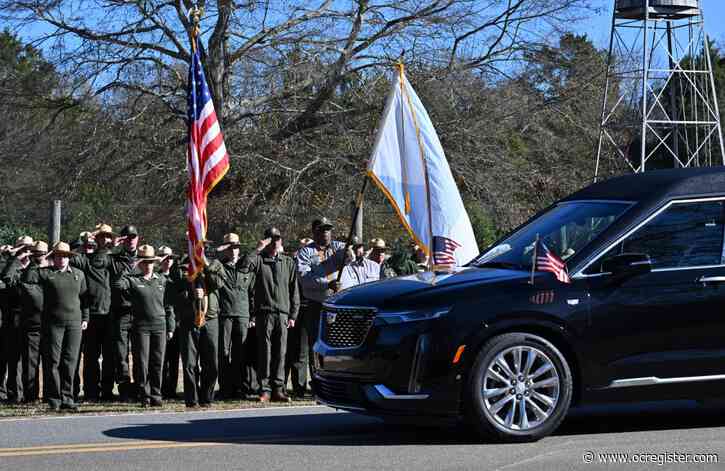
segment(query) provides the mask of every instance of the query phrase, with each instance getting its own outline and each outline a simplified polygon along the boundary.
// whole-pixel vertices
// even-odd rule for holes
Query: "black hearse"
[[[658,171],[621,177],[592,185],[549,207],[456,273],[426,273],[368,284],[338,293],[323,307],[319,340],[315,343],[313,389],[318,401],[336,408],[387,417],[456,417],[472,422],[485,436],[506,441],[536,440],[554,431],[573,404],[620,400],[698,399],[722,393],[725,378],[725,167]],[[572,283],[561,283],[550,272],[531,273],[531,252],[537,236],[566,263]]]

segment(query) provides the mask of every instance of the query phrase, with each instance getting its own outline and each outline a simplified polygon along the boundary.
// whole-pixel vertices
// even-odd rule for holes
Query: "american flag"
[[[456,264],[455,251],[462,246],[459,243],[449,238],[438,236],[433,236],[433,260],[435,265],[442,267],[446,267],[453,268]]]
[[[539,271],[545,271],[553,273],[558,280],[563,283],[571,283],[565,262],[549,250],[542,240],[538,240],[536,243],[536,254],[535,269]]]
[[[187,194],[188,249],[190,262],[189,279],[194,280],[204,267],[204,242],[207,230],[207,219],[206,208],[208,195],[229,169],[229,158],[204,73],[199,51],[194,38],[194,51],[188,74],[188,115],[189,137],[187,153],[187,165],[190,179]]]

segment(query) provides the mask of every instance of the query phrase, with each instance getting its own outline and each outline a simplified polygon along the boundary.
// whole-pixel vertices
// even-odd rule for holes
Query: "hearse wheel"
[[[525,333],[508,333],[490,339],[478,353],[469,378],[468,411],[472,423],[484,438],[507,442],[517,442],[534,441],[550,434],[558,427],[565,417],[570,405],[573,387],[571,371],[565,358],[553,344],[538,336]]]

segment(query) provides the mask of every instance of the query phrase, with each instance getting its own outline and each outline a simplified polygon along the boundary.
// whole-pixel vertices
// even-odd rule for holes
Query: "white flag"
[[[429,254],[436,265],[459,266],[467,263],[479,254],[471,224],[436,132],[426,110],[412,87],[407,80],[401,65],[388,100],[368,169],[368,175],[389,199],[406,228],[419,245]]]

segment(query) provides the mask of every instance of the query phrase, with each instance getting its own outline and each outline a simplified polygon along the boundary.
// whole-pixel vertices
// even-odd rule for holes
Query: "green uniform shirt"
[[[111,264],[110,262],[111,272],[111,306],[114,311],[117,310],[125,311],[131,309],[132,303],[128,296],[118,289],[114,287],[115,283],[112,281],[118,279],[127,274],[134,275],[142,274],[138,267],[134,265],[136,261],[136,254],[127,252],[124,248],[119,252],[110,254]]]
[[[296,266],[295,261],[289,256],[282,254],[271,256],[263,252],[249,258],[250,269],[254,274],[254,291],[255,313],[260,314],[271,313],[288,315],[290,319],[296,319],[299,311],[300,297]]]
[[[89,321],[89,310],[87,304],[87,285],[85,275],[79,269],[68,266],[64,271],[51,267],[41,268],[36,271],[27,273],[27,282],[40,284],[43,290],[43,321],[49,321],[53,323],[71,323]]]
[[[164,329],[168,332],[173,332],[175,325],[172,290],[167,288],[167,282],[166,278],[155,273],[147,280],[142,274],[126,274],[114,282],[114,286],[118,289],[124,297],[130,301],[133,315],[133,324],[136,329],[147,331]]]
[[[178,325],[183,328],[189,329],[194,327],[195,315],[194,301],[195,297],[194,289],[191,283],[187,280],[185,275],[179,270],[172,272],[171,276],[174,285],[175,299],[174,305],[175,313],[177,317]],[[211,320],[217,318],[220,310],[217,291],[207,291],[208,301],[208,305],[205,320]]]
[[[72,257],[70,265],[83,271],[86,276],[88,287],[89,307],[91,315],[108,315],[111,307],[111,287],[110,280],[113,261],[109,250],[103,250],[90,254],[82,254]]]
[[[250,318],[250,301],[252,294],[254,278],[254,274],[245,259],[241,259],[237,264],[223,263],[218,260],[212,261],[205,271],[208,289],[217,293],[221,317],[235,317]]]
[[[19,297],[21,313],[21,322],[26,328],[33,329],[40,329],[43,309],[43,290],[41,286],[38,282],[39,278],[38,273],[39,268],[35,263],[31,262],[27,267],[23,268],[18,260],[14,259],[10,265],[6,270],[3,278],[7,286],[11,289],[16,291]]]

